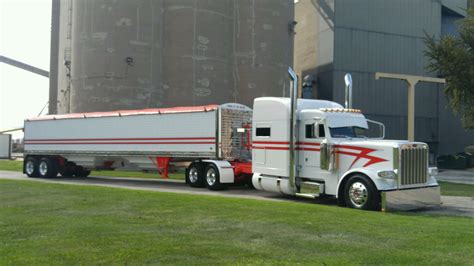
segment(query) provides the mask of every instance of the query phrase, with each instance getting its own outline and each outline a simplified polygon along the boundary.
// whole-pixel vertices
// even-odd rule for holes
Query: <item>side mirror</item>
[[[374,124],[378,127],[379,131],[377,135],[378,135],[377,137],[373,137],[371,138],[378,139],[384,139],[385,137],[385,125],[382,123],[375,121],[367,119],[367,122],[373,124]],[[374,134],[374,132],[373,128],[369,126],[369,134]]]
[[[325,140],[321,142],[320,151],[320,166],[322,170],[326,170],[331,171],[335,169],[336,167],[335,162],[336,164],[335,157],[335,148],[333,144],[329,143],[328,142],[326,138]]]

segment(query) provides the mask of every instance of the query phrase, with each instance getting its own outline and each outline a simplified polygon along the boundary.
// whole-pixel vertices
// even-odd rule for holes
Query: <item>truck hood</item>
[[[412,142],[404,140],[397,140],[351,139],[353,140],[345,139],[334,139],[334,143],[340,158],[341,169],[347,171],[353,168],[376,169],[380,170],[393,168],[393,158],[394,154],[393,149],[405,144],[409,144],[424,145],[424,143],[418,142]]]
[[[393,148],[398,147],[403,144],[425,144],[421,142],[412,142],[405,140],[390,140],[368,139],[363,139],[355,138],[353,139],[334,139],[334,143],[337,145],[346,145],[350,146],[367,147],[374,148],[379,147],[379,149],[388,148]]]

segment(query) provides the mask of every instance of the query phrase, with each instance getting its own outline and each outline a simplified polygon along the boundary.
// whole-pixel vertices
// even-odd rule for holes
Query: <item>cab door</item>
[[[299,147],[302,152],[302,160],[303,158],[302,167],[313,168],[315,169],[310,169],[313,171],[320,168],[320,144],[325,137],[324,125],[316,123],[314,120],[308,120],[304,122],[304,135],[301,142]]]

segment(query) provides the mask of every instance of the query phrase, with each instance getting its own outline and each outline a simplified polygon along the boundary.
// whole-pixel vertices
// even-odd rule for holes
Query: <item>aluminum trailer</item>
[[[30,177],[53,177],[59,173],[65,176],[88,176],[93,169],[159,170],[166,178],[169,171],[180,167],[197,168],[191,174],[187,171],[186,179],[193,186],[204,186],[204,181],[196,175],[210,165],[222,176],[209,188],[216,189],[222,188],[223,184],[236,182],[246,178],[250,179],[250,174],[234,173],[234,169],[251,168],[250,130],[252,110],[242,104],[229,103],[222,105],[212,105],[192,107],[180,107],[170,108],[70,114],[64,115],[51,115],[25,120],[25,157],[24,172]],[[248,132],[237,132],[246,127]]]

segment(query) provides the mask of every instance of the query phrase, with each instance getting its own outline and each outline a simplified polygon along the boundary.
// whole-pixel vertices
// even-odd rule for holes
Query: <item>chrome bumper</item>
[[[382,211],[386,211],[401,210],[403,211],[420,209],[432,207],[436,207],[440,206],[441,202],[440,197],[440,186],[435,186],[433,187],[428,187],[411,189],[388,191],[381,191],[381,199]]]

